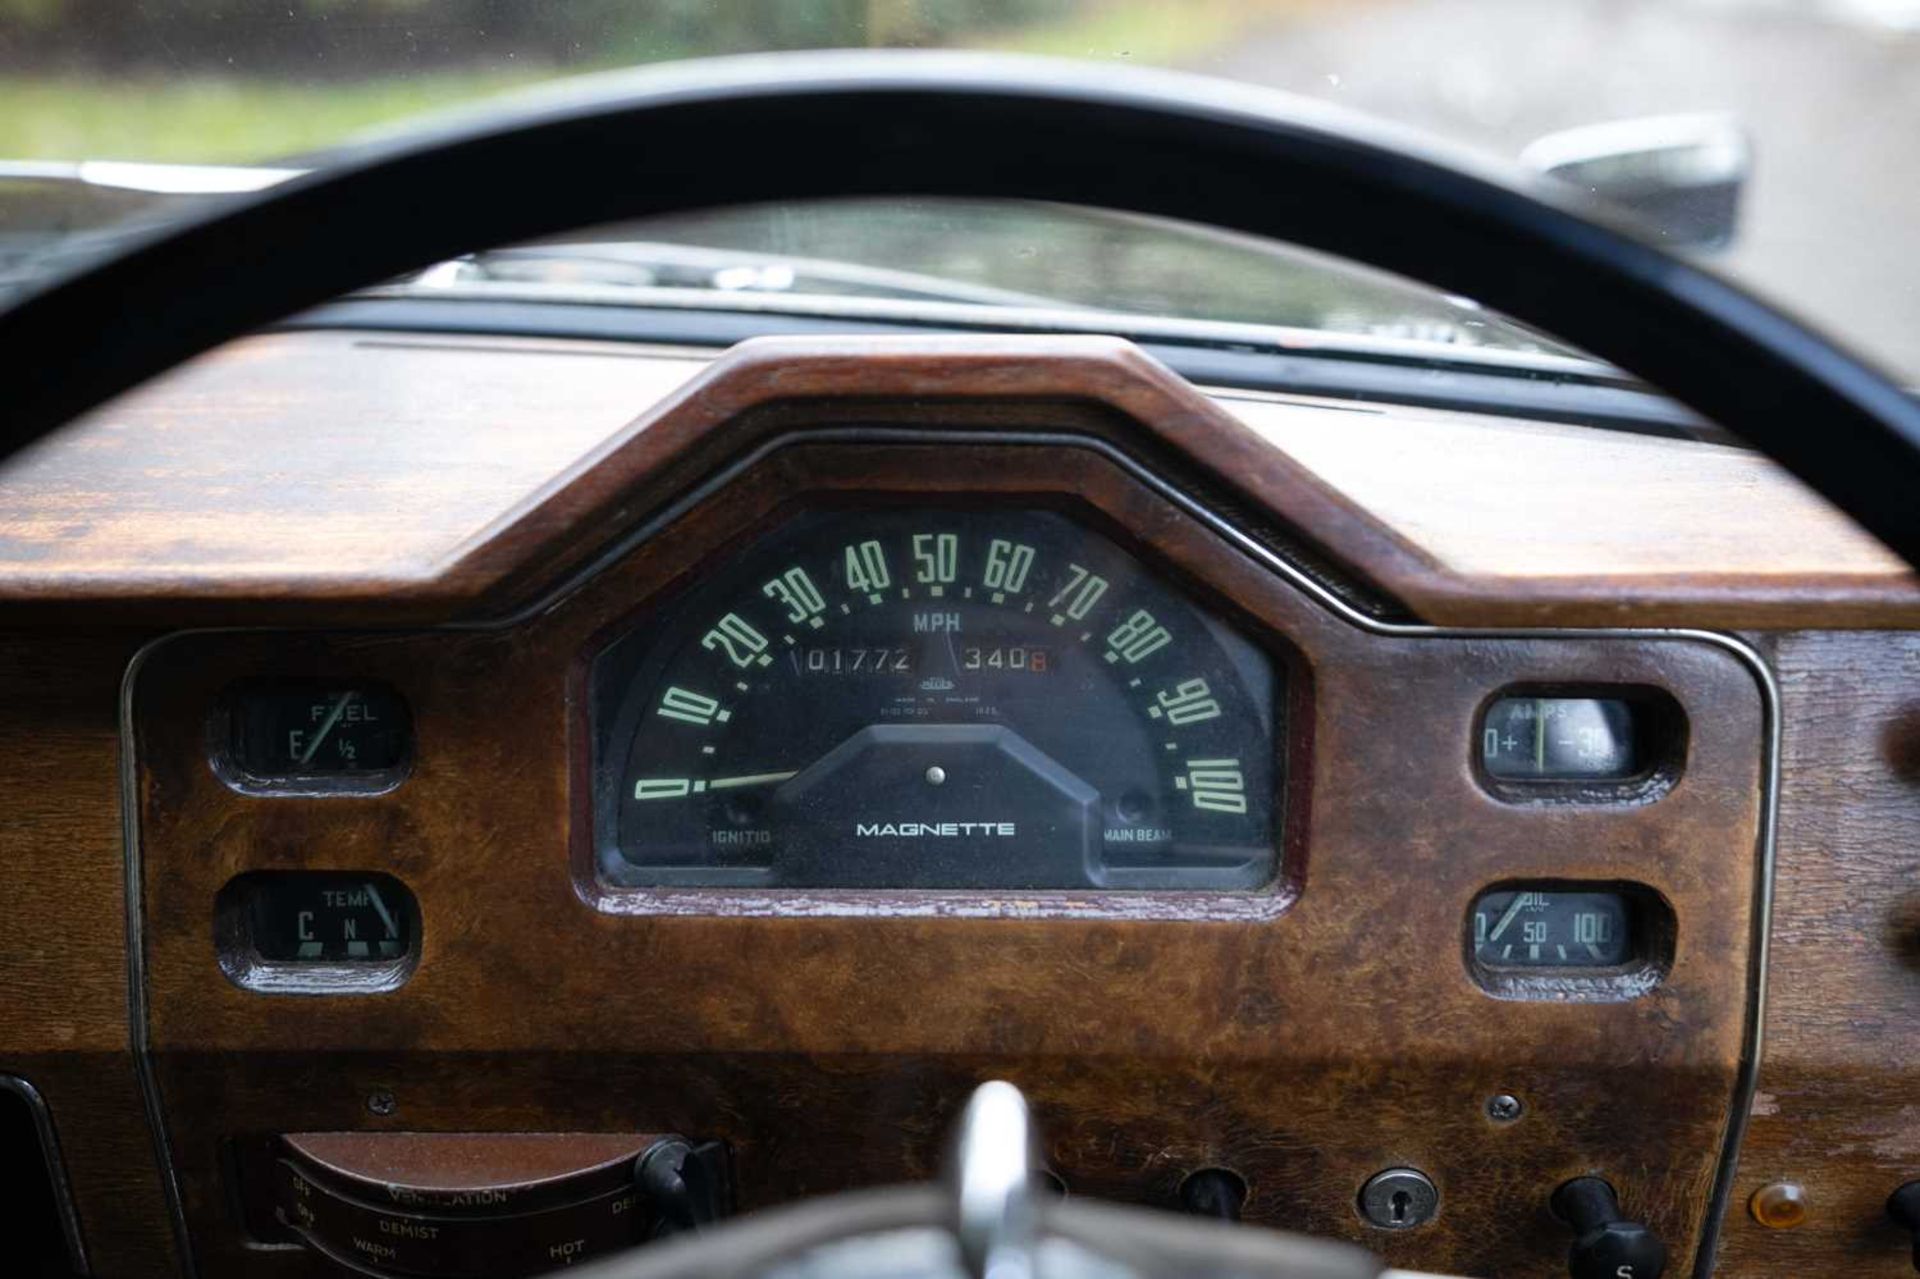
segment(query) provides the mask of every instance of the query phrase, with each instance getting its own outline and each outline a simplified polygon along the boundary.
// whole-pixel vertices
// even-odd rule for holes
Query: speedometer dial
[[[1109,541],[1057,513],[1031,510],[862,510],[802,514],[738,555],[601,655],[594,665],[597,833],[601,874],[616,885],[721,884],[811,887],[1246,888],[1273,875],[1276,672],[1266,655]]]

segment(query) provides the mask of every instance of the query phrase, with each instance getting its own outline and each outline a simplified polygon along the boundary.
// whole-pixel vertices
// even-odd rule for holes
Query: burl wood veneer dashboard
[[[1561,1274],[1570,1237],[1547,1201],[1570,1178],[1598,1175],[1667,1246],[1670,1273],[1901,1273],[1905,1244],[1880,1207],[1920,1166],[1907,1085],[1920,1031],[1912,848],[1920,814],[1919,592],[1910,573],[1775,471],[1738,450],[1505,421],[1198,392],[1119,342],[914,340],[754,344],[719,360],[591,345],[297,335],[254,339],[102,413],[1,474],[0,589],[21,621],[5,637],[0,774],[21,798],[0,839],[21,891],[2,911],[0,1065],[43,1097],[93,1273],[272,1274],[533,1272],[643,1238],[684,1209],[636,1189],[631,1168],[672,1133],[737,1210],[928,1175],[971,1084],[1007,1077],[1034,1100],[1052,1172],[1076,1194],[1175,1206],[1193,1173],[1223,1169],[1244,1185],[1247,1220],[1359,1241],[1399,1266],[1473,1275]],[[1762,1228],[1748,1198],[1791,1181],[1807,1206],[1796,1228]],[[1430,1188],[1380,1217],[1361,1190],[1388,1171]]]

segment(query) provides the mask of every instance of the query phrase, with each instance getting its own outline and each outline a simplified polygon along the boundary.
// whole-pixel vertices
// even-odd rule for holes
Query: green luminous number
[[[891,579],[883,548],[878,540],[868,540],[845,547],[844,553],[845,575],[849,588],[857,592],[870,593],[884,590],[890,585]]]
[[[760,632],[737,614],[729,612],[701,639],[701,646],[708,651],[723,650],[731,663],[738,668],[748,668],[756,664],[763,666],[769,665],[773,659],[764,652],[769,642]]]
[[[986,560],[983,582],[987,589],[1008,594],[1017,594],[1022,591],[1035,558],[1035,550],[1030,546],[996,538],[991,540]]]
[[[1195,808],[1210,811],[1243,814],[1247,811],[1244,776],[1238,758],[1188,760],[1186,774],[1176,780],[1176,787],[1189,791]]]
[[[715,722],[725,722],[730,714],[722,710],[717,699],[677,686],[671,686],[663,694],[657,713],[663,717],[701,726],[708,726]]]
[[[916,564],[916,581],[923,584],[946,584],[954,581],[957,570],[957,535],[952,533],[918,533],[912,537],[913,554]]]
[[[796,566],[788,569],[762,586],[763,595],[777,599],[787,610],[787,619],[792,622],[808,622],[816,628],[822,624],[818,616],[825,608],[824,599],[804,569]]]
[[[1108,635],[1106,642],[1109,648],[1105,656],[1108,663],[1123,659],[1131,665],[1171,643],[1171,635],[1164,626],[1159,625],[1151,613],[1144,610],[1137,610]]]
[[[1164,690],[1157,694],[1157,709],[1174,727],[1207,721],[1219,717],[1222,708],[1212,695],[1205,679],[1196,678],[1180,682],[1171,691]]]
[[[1049,607],[1063,610],[1064,616],[1057,612],[1051,620],[1058,625],[1068,618],[1083,620],[1108,589],[1108,581],[1077,564],[1069,564],[1069,580],[1049,601]]]
[[[1574,940],[1579,943],[1589,945],[1599,945],[1611,942],[1613,934],[1613,917],[1607,914],[1595,912],[1581,912],[1574,915],[1573,924]]]

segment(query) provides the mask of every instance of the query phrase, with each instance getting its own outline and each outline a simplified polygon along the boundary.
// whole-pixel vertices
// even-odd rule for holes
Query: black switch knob
[[[635,1182],[657,1215],[657,1233],[668,1234],[696,1231],[724,1218],[728,1194],[725,1149],[717,1142],[694,1144],[676,1135],[661,1138],[635,1159]]]
[[[1577,1235],[1569,1253],[1569,1272],[1573,1279],[1658,1279],[1664,1269],[1667,1254],[1663,1243],[1646,1225],[1623,1220],[1615,1191],[1606,1181],[1596,1177],[1580,1177],[1566,1183],[1553,1193],[1550,1204],[1555,1215],[1572,1226]]]
[[[1192,1215],[1226,1221],[1239,1221],[1248,1193],[1246,1183],[1236,1174],[1226,1169],[1201,1169],[1190,1175],[1181,1186],[1180,1195],[1184,1209]]]
[[[1920,1180],[1908,1182],[1894,1191],[1887,1202],[1887,1215],[1897,1224],[1913,1234],[1913,1261],[1916,1271],[1920,1271]]]

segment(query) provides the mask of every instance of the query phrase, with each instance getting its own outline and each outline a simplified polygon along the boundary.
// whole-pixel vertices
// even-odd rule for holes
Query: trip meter
[[[1279,677],[1269,657],[1196,602],[1159,579],[1115,544],[1057,513],[1033,510],[864,510],[802,514],[751,546],[599,656],[593,667],[596,809],[600,873],[612,883],[870,887],[1247,888],[1274,874],[1275,708]]]

